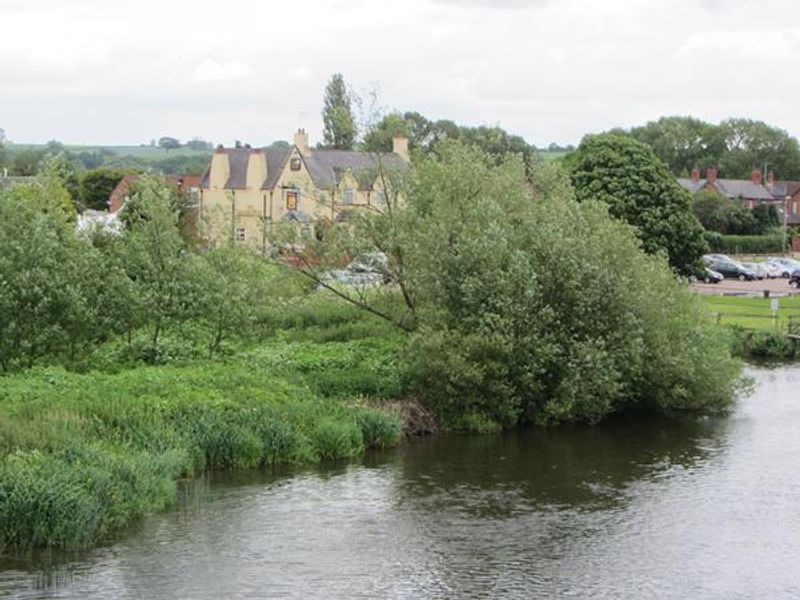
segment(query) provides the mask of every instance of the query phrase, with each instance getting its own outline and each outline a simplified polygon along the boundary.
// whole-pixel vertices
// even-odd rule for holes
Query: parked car
[[[800,288],[800,270],[795,270],[792,274],[788,282],[790,286],[796,289]]]
[[[781,266],[771,262],[767,261],[765,262],[759,263],[766,272],[768,278],[778,278],[782,277],[783,270]]]
[[[724,279],[724,276],[720,273],[709,268],[705,268],[704,271],[702,280],[707,284],[716,284],[720,282]]]
[[[763,263],[754,263],[742,262],[741,265],[747,269],[751,271],[756,275],[757,279],[761,280],[769,277],[768,271],[763,265]]]
[[[726,255],[722,254],[708,254],[702,256],[702,260],[708,265],[717,262],[735,262],[733,259]]]
[[[712,264],[711,269],[719,273],[727,278],[737,278],[741,281],[750,281],[756,279],[757,275],[740,264],[733,261],[719,261]]]
[[[781,277],[790,278],[795,270],[800,269],[800,262],[794,260],[789,258],[781,257],[772,257],[767,260],[778,267],[781,272]]]

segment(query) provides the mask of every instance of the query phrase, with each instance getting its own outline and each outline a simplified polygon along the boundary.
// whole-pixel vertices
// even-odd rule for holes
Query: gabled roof
[[[783,200],[787,196],[796,197],[800,190],[800,181],[776,181],[772,186],[768,185],[767,187],[770,191],[775,199]]]
[[[690,192],[694,193],[706,188],[710,185],[715,188],[722,194],[729,198],[738,198],[758,200],[774,200],[775,198],[764,186],[754,183],[750,180],[724,179],[718,178],[709,184],[706,179],[700,179],[696,181],[691,179],[679,178],[678,180],[679,184]]]
[[[400,155],[392,153],[379,154],[353,151],[310,149],[308,155],[300,155],[316,187],[323,190],[330,189],[338,185],[346,173],[350,172],[358,183],[359,189],[370,189],[380,167],[399,170],[407,167],[407,163]],[[261,188],[273,190],[290,157],[296,146],[271,146],[260,149],[265,153],[267,165],[267,177]],[[246,189],[247,169],[251,148],[230,148],[222,150],[229,155],[230,174],[224,189]],[[210,164],[201,178],[200,187],[209,188]]]

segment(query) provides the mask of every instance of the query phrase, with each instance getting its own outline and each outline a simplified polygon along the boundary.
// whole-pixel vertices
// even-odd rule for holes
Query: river
[[[25,559],[0,559],[0,598],[355,598],[359,597],[678,598],[800,598],[800,366],[748,369],[757,384],[753,394],[740,400],[729,415],[713,417],[649,418],[628,415],[593,427],[575,426],[478,436],[444,435],[412,440],[394,451],[370,454],[358,463],[278,473],[211,474],[186,487],[175,509],[150,517],[113,544],[79,556],[42,555]]]

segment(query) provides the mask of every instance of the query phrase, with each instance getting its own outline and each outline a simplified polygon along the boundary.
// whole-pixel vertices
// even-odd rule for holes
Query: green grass
[[[101,372],[76,373],[60,368],[38,368],[3,378],[0,390],[0,551],[18,551],[32,547],[86,548],[120,531],[145,514],[162,509],[176,498],[176,480],[207,468],[243,469],[351,458],[372,447],[388,447],[397,443],[403,427],[399,416],[376,409],[370,398],[394,396],[401,392],[395,357],[402,341],[398,338],[371,338],[332,342],[293,341],[286,332],[218,362],[202,361]]]
[[[796,327],[800,327],[800,296],[783,297],[778,299],[780,307],[775,318],[771,309],[771,299],[754,297],[724,296],[709,295],[702,298],[708,307],[709,315],[723,325],[732,325],[747,329],[770,331],[788,331],[789,324],[794,322]]]

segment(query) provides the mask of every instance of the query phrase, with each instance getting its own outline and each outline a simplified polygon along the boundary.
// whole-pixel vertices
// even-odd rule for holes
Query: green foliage
[[[18,176],[33,176],[37,174],[46,157],[45,151],[40,149],[26,148],[27,149],[17,150],[12,153],[10,163],[11,163],[10,174]]]
[[[201,294],[200,283],[193,275],[189,258],[179,226],[179,216],[174,207],[170,190],[156,179],[144,177],[139,181],[131,202],[139,208],[130,221],[129,229],[116,248],[116,260],[125,270],[129,278],[136,283],[142,308],[153,324],[152,348],[153,356],[157,355],[159,337],[164,327],[171,323],[180,323],[197,314]]]
[[[693,211],[696,217],[706,230],[724,234],[731,234],[748,235],[756,233],[757,225],[753,212],[739,200],[731,199],[717,192],[710,190],[704,190],[695,194],[693,201]]]
[[[782,234],[752,235],[722,235],[715,232],[706,232],[705,236],[711,252],[727,254],[768,254],[772,253],[779,254],[784,251],[783,244],[784,240]]]
[[[357,134],[357,128],[351,105],[353,100],[341,74],[336,73],[332,76],[325,88],[323,109],[322,114],[324,127],[323,134],[325,146],[333,149],[352,150],[354,146]]]
[[[576,420],[596,421],[614,412],[642,405],[658,410],[677,408],[713,410],[729,404],[740,368],[707,319],[703,308],[659,256],[645,255],[632,227],[609,216],[607,205],[585,196],[582,203],[576,202],[565,172],[557,165],[541,166],[535,172],[537,197],[533,200],[520,160],[499,163],[467,145],[449,143],[420,160],[405,191],[405,210],[366,215],[354,225],[354,238],[374,240],[376,247],[388,255],[388,267],[404,296],[413,326],[402,359],[408,388],[436,412],[445,427],[487,429],[524,422],[549,423]],[[671,180],[653,160],[651,167],[663,182]],[[684,209],[688,212],[688,197],[680,196]]]
[[[760,168],[766,164],[780,179],[791,180],[800,178],[800,148],[796,139],[783,130],[760,121],[737,118],[732,118],[715,125],[692,117],[673,116],[664,117],[640,127],[634,127],[629,132],[619,131],[649,146],[675,176],[687,176],[694,167],[703,168],[717,165],[721,177],[736,179],[749,179],[753,168]]]
[[[86,547],[119,531],[145,514],[162,508],[175,499],[175,479],[203,468],[248,468],[354,457],[366,447],[386,447],[397,443],[402,425],[396,416],[370,408],[312,394],[303,383],[291,384],[280,374],[286,367],[275,362],[278,352],[226,364],[202,363],[187,367],[152,367],[107,374],[74,375],[59,369],[34,370],[5,378],[0,395],[0,548],[21,550],[33,546]],[[327,351],[331,357],[339,355],[344,347],[337,345]]]
[[[674,269],[685,274],[694,272],[700,257],[707,249],[703,235],[703,229],[691,210],[691,197],[677,182],[664,165],[647,146],[628,137],[614,134],[599,134],[585,137],[577,151],[567,158],[578,201],[599,200],[608,204],[610,214],[625,221],[634,227],[647,253],[664,253]]]
[[[392,148],[392,136],[403,135],[409,138],[410,148],[422,153],[429,153],[435,150],[438,144],[446,140],[453,141],[457,140],[477,147],[493,158],[496,163],[503,162],[513,156],[521,157],[529,176],[539,157],[536,148],[526,142],[522,137],[510,134],[498,126],[480,126],[476,127],[460,126],[449,120],[432,121],[417,112],[407,112],[403,114],[397,113],[390,113],[374,125],[364,136],[363,150],[379,152],[390,152]]]
[[[731,328],[733,335],[732,350],[736,355],[748,358],[769,361],[783,361],[796,360],[800,355],[800,342],[788,337],[783,331],[750,331],[735,327]]]
[[[124,176],[124,172],[107,168],[98,168],[87,171],[82,175],[80,183],[80,200],[83,207],[98,210],[107,210],[109,198],[113,190],[117,186]]]
[[[23,366],[30,366],[43,357],[73,357],[121,330],[112,312],[117,306],[116,293],[125,286],[124,274],[118,269],[104,266],[102,256],[88,241],[77,237],[71,219],[74,209],[67,194],[56,179],[43,175],[37,183],[30,186],[18,186],[0,193],[0,369],[4,371]]]

